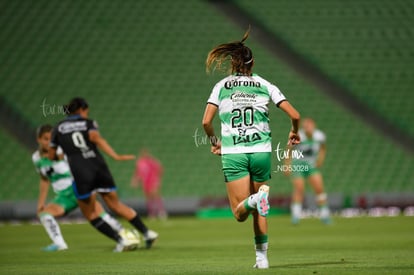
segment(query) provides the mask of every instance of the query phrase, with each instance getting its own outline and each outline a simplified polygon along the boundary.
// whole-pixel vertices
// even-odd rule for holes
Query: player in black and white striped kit
[[[97,124],[95,121],[88,119],[89,107],[85,99],[81,98],[73,98],[66,107],[68,115],[66,119],[60,122],[54,128],[52,133],[51,148],[49,152],[49,159],[56,159],[56,148],[60,146],[67,157],[70,168],[75,181],[73,186],[78,202],[83,214],[97,230],[114,240],[118,243],[115,249],[118,252],[136,248],[126,240],[121,238],[106,222],[96,215],[95,207],[96,193],[99,193],[108,207],[118,215],[128,220],[136,229],[142,233],[146,242],[146,247],[150,248],[155,240],[159,235],[155,232],[148,229],[144,224],[137,213],[131,208],[119,201],[114,180],[105,161],[98,148],[114,159],[119,161],[135,159],[135,155],[119,155],[114,150],[99,133]]]

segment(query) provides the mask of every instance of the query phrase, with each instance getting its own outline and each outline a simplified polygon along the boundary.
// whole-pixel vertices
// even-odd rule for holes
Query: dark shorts
[[[80,158],[78,159],[70,159],[70,165],[71,171],[74,178],[74,182],[73,187],[75,194],[78,199],[85,199],[91,196],[94,192],[103,193],[107,193],[116,190],[115,182],[105,162],[95,159],[86,159]]]

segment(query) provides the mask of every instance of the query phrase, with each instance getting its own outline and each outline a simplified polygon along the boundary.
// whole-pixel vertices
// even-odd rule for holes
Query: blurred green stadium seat
[[[413,70],[414,52],[414,33],[412,29],[414,22],[414,3],[408,0],[363,2],[357,0],[347,1],[329,1],[319,0],[306,3],[285,0],[279,1],[266,1],[254,2],[246,0],[236,2],[241,6],[259,19],[262,24],[281,37],[296,50],[321,69],[329,76],[348,88],[357,99],[367,103],[375,111],[379,113],[387,120],[400,127],[410,135],[414,137],[414,128],[401,121],[414,121],[412,86],[414,82]]]
[[[99,122],[101,132],[119,153],[136,153],[145,145],[164,165],[163,193],[166,197],[189,196],[225,196],[220,159],[210,154],[208,145],[194,143],[195,131],[202,137],[201,121],[206,101],[214,84],[222,75],[205,76],[204,62],[208,51],[217,44],[240,39],[245,29],[238,28],[203,1],[58,1],[39,1],[33,2],[18,0],[0,4],[0,24],[5,27],[0,32],[0,57],[5,73],[0,74],[0,93],[8,98],[34,124],[55,123],[64,117],[56,109],[74,96],[83,96],[89,101],[91,108],[90,116]],[[412,48],[405,50],[413,31],[382,32],[376,29],[380,17],[365,6],[359,10],[357,2],[337,2],[315,1],[299,6],[290,1],[241,1],[242,5],[254,11],[260,20],[335,79],[348,86],[358,98],[372,102],[377,111],[387,111],[387,117],[402,127],[408,127],[401,121],[412,121],[414,114],[407,112],[408,95],[413,79],[408,70],[413,63],[401,65],[398,58],[412,60]],[[339,105],[321,94],[252,39],[247,42],[256,55],[256,71],[276,84],[304,116],[312,116],[328,136],[328,155],[323,171],[328,191],[349,193],[372,192],[398,192],[411,191],[413,157],[390,142]],[[3,132],[0,136],[2,144],[7,144],[7,150],[2,150],[0,161],[7,171],[1,175],[0,196],[0,200],[15,199],[37,199],[37,179],[30,162],[31,153]],[[123,198],[138,195],[128,185],[135,163],[108,160]],[[285,114],[275,108],[271,108],[274,147],[285,144],[289,123]],[[271,184],[273,193],[290,193],[290,182],[280,172],[274,174]],[[391,35],[400,42],[395,54],[387,54],[387,49],[381,42]],[[397,13],[393,17],[382,9],[392,27],[403,26],[401,14]],[[394,11],[393,2],[379,1]],[[55,112],[44,114],[45,108],[56,108]],[[278,164],[274,156],[273,167]]]

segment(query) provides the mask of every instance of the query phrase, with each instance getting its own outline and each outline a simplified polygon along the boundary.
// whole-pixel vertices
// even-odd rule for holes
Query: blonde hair
[[[221,44],[213,48],[208,54],[206,61],[206,69],[207,73],[217,70],[223,70],[223,64],[230,59],[231,63],[231,68],[230,72],[232,73],[251,74],[251,70],[253,65],[253,55],[251,49],[244,45],[244,43],[247,39],[249,35],[250,31],[250,26],[240,41]]]

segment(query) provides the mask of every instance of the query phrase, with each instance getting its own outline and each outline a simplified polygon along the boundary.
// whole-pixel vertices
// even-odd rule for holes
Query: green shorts
[[[261,152],[259,153],[250,153],[232,154],[228,154],[222,155],[222,163],[225,180],[225,182],[230,182],[244,177],[250,174],[250,179],[256,182],[265,182],[271,178],[271,152]]]
[[[65,211],[65,213],[68,213],[72,211],[78,207],[78,204],[77,199],[73,190],[72,186],[69,187],[59,192],[58,192],[55,197],[51,202],[51,203],[56,204],[62,207]]]
[[[312,175],[320,173],[320,172],[317,168],[310,164],[311,163],[300,161],[296,161],[298,162],[293,162],[291,165],[291,173],[292,171],[291,177],[294,178],[307,178],[311,176]]]

